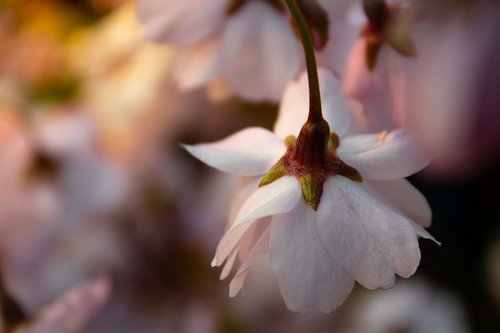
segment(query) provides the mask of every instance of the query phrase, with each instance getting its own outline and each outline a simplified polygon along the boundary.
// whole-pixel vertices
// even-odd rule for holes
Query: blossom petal
[[[249,100],[270,100],[277,101],[281,97],[287,83],[297,75],[302,65],[303,61],[300,44],[290,28],[287,16],[279,12],[268,4],[258,1],[252,1],[247,4],[236,13],[229,18],[224,29],[222,46],[221,63],[225,65],[224,76],[233,90],[239,95]]]
[[[373,188],[390,204],[396,209],[399,210],[422,227],[430,227],[432,218],[432,211],[426,199],[410,182],[405,179],[396,179],[398,180],[382,181],[368,181],[367,183]]]
[[[206,84],[215,79],[220,73],[220,65],[218,60],[220,45],[220,39],[212,38],[203,41],[193,46],[179,49],[174,59],[174,61],[171,67],[173,79],[179,84],[180,88],[186,90],[196,88]]]
[[[243,285],[251,265],[262,256],[269,251],[269,242],[270,228],[268,223],[265,229],[261,233],[252,247],[244,258],[241,262],[241,265],[231,282],[230,287],[229,296],[234,297],[238,294],[241,289]]]
[[[404,277],[408,277],[414,273],[420,261],[420,252],[416,235],[410,221],[394,211],[373,195],[367,187],[341,176],[336,176],[328,179],[324,186],[324,192],[317,213],[318,230],[322,240],[329,252],[342,267],[355,279],[367,288],[387,288],[393,285],[396,273]]]
[[[354,45],[347,64],[343,82],[344,91],[348,97],[360,101],[366,106],[367,112],[367,117],[372,131],[388,130],[400,127],[407,127],[409,121],[408,112],[409,82],[408,78],[412,76],[412,59],[403,56],[389,47],[382,47],[377,57],[377,62],[374,70],[368,70],[366,63],[366,42],[365,38],[360,38]]]
[[[336,262],[329,254],[321,242],[315,219],[315,211],[301,199],[293,211],[287,214],[275,216],[271,223],[270,260],[272,268],[277,277],[282,295],[288,308],[293,311],[306,312],[317,312],[328,313],[341,304],[350,293],[355,282]]]
[[[230,274],[236,260],[238,252],[237,251],[233,251],[233,252],[229,257],[224,266],[220,275],[219,279],[222,280],[226,279],[229,275]]]
[[[343,94],[340,82],[331,71],[324,68],[319,68],[318,71],[322,101],[322,106],[324,118],[329,123],[331,131],[337,133],[341,138],[352,131],[354,126],[353,115],[351,112],[351,107]],[[297,81],[290,82],[286,88],[280,108],[279,116],[274,129],[275,133],[279,136],[284,138],[289,135],[298,135],[302,126],[305,122],[307,118],[309,109],[309,95],[307,74],[305,71]]]
[[[144,26],[145,34],[147,37],[156,41],[160,41],[179,46],[186,46],[200,41],[216,32],[224,23],[227,0],[191,0],[175,1],[153,0],[139,0],[137,3],[137,16]]]
[[[200,144],[192,146],[188,145],[182,145],[186,150],[205,163],[224,172],[245,176],[263,175],[278,161],[285,152],[285,146],[284,142],[268,131],[262,128],[252,127],[240,131],[222,140],[212,143]]]
[[[392,180],[407,177],[421,170],[429,164],[429,158],[418,147],[412,136],[406,130],[397,130],[389,133],[383,132],[379,134],[367,134],[348,137],[341,141],[339,148],[337,150],[338,155],[344,162],[358,170],[364,178],[376,180]]]
[[[412,226],[417,236],[422,237],[422,238],[434,241],[437,245],[441,246],[441,242],[437,241],[430,233],[421,226],[419,224],[415,223],[412,222]]]
[[[300,185],[295,177],[289,176],[285,176],[269,184],[258,188],[247,200],[243,205],[230,229],[225,234],[218,245],[215,257],[212,265],[217,266],[221,265],[239,241],[249,227],[259,219],[273,215],[286,213],[293,209],[299,200],[301,195]]]

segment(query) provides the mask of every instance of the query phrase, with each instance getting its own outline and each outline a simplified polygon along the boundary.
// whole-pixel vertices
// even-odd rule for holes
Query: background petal
[[[204,85],[217,78],[220,73],[218,55],[219,57],[220,40],[216,38],[210,38],[203,41],[192,46],[179,49],[173,61],[171,68],[173,77],[182,89],[192,89]]]
[[[146,36],[156,41],[159,41],[178,46],[184,46],[199,42],[203,39],[210,36],[215,32],[223,25],[225,18],[225,11],[228,0],[189,0],[175,1],[153,0],[139,0],[137,3],[137,15],[139,19],[143,24]]]
[[[253,1],[247,4],[229,19],[224,29],[221,62],[224,66],[224,76],[234,91],[239,95],[247,99],[259,101],[264,100],[278,101],[281,97],[287,83],[298,75],[303,63],[303,57],[299,41],[294,35],[290,26],[287,16],[279,12],[274,8],[266,3]]]

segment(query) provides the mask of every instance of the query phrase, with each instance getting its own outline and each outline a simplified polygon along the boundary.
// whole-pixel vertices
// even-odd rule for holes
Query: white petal
[[[259,219],[265,217],[288,212],[294,208],[301,196],[301,190],[298,182],[296,178],[291,176],[284,176],[269,184],[261,187],[253,193],[243,205],[230,229],[225,234],[218,245],[215,258],[212,264],[214,266],[221,265],[226,258],[236,245],[249,227]]]
[[[238,294],[241,289],[243,285],[251,265],[258,259],[262,256],[269,251],[269,242],[270,228],[268,223],[264,230],[259,234],[257,239],[250,250],[241,262],[241,265],[230,284],[230,289],[229,296],[234,297]]]
[[[139,19],[144,25],[145,33],[148,38],[179,46],[186,46],[200,41],[216,32],[224,23],[227,0],[184,0],[180,1],[148,0],[139,0],[137,3],[137,15]]]
[[[253,223],[247,230],[242,238],[239,243],[238,250],[238,254],[239,260],[242,264],[247,257],[261,237],[261,236],[269,227],[269,223],[271,220],[267,218],[263,218],[258,221]]]
[[[420,252],[416,235],[410,221],[387,206],[367,191],[366,187],[341,176],[336,176],[328,179],[324,186],[324,192],[317,212],[318,228],[320,236],[328,251],[343,268],[355,279],[367,288],[387,288],[393,285],[396,273],[404,277],[408,277],[414,273],[420,261]]]
[[[437,245],[441,246],[441,242],[437,241],[430,233],[421,226],[417,224],[412,222],[412,226],[417,236],[422,237],[422,238],[434,241]]]
[[[287,83],[297,75],[303,63],[303,59],[299,41],[294,35],[288,22],[288,18],[268,4],[258,1],[253,1],[247,4],[229,19],[224,29],[221,62],[225,67],[224,76],[232,88],[238,95],[251,100],[279,100]]]
[[[353,136],[341,140],[340,146],[337,150],[338,155],[344,162],[358,170],[364,178],[376,180],[390,180],[402,178],[409,176],[421,170],[429,164],[429,158],[418,147],[412,136],[406,130],[398,130],[388,133],[384,132],[379,134],[369,134]]]
[[[219,70],[219,55],[220,41],[215,38],[210,38],[190,47],[183,48],[178,51],[171,66],[172,70],[172,76],[182,89],[186,90],[195,88],[204,85],[213,80],[220,74]]]
[[[233,252],[229,257],[224,266],[220,276],[220,280],[223,280],[227,278],[231,272],[232,269],[236,260],[238,253],[237,251],[233,251]]]
[[[182,145],[186,150],[205,163],[224,172],[245,176],[264,175],[282,156],[286,150],[284,142],[268,131],[262,128],[252,127],[240,131],[222,140],[212,143],[200,144],[192,146],[186,145]]]
[[[392,206],[406,215],[415,222],[424,227],[429,227],[431,224],[432,216],[432,212],[426,199],[410,182],[405,179],[396,179],[398,180],[382,181],[366,181],[373,188]]]
[[[328,253],[322,243],[319,235],[315,218],[315,211],[302,200],[291,213],[274,217],[271,223],[270,258],[272,268],[277,277],[282,295],[288,308],[293,311],[306,312],[319,312],[328,313],[341,304],[350,293],[355,282],[335,261]]]
[[[331,131],[336,133],[342,138],[351,131],[354,125],[353,116],[350,109],[351,107],[343,94],[340,82],[331,71],[324,68],[319,68],[318,71],[322,103],[323,114],[325,119],[329,123]],[[279,116],[274,130],[277,135],[284,138],[289,135],[293,135],[297,136],[308,115],[309,107],[309,98],[307,73],[304,72],[297,81],[290,82],[286,88],[280,108]]]
[[[228,221],[228,228],[232,225],[242,206],[245,202],[258,188],[262,176],[257,176],[255,177],[241,177],[238,182],[235,189],[233,198],[232,198]]]

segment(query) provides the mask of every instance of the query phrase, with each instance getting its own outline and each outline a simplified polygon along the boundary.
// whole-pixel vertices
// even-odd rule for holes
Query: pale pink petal
[[[343,0],[319,0],[318,3],[328,12],[329,22],[329,41],[325,48],[319,52],[319,61],[325,63],[342,77],[346,67],[352,47],[359,37],[363,24],[367,21],[361,5],[361,1]]]
[[[404,57],[387,46],[382,46],[378,56],[375,68],[371,72],[366,65],[366,39],[360,38],[355,44],[351,53],[345,74],[343,78],[343,87],[345,92],[348,97],[362,102],[365,106],[367,110],[367,116],[372,131],[389,130],[408,126],[408,79],[411,75],[411,65],[412,59]]]
[[[67,333],[75,333],[80,332],[86,323],[103,304],[107,299],[109,295],[111,286],[109,278],[105,277],[101,278],[70,290],[54,302],[43,309],[34,322],[20,328],[15,332],[22,333],[52,333],[56,332]]]
[[[288,308],[293,311],[306,312],[317,312],[328,313],[340,305],[350,293],[355,282],[337,263],[329,254],[323,245],[318,232],[315,216],[316,212],[301,199],[295,209],[286,214],[275,216],[271,223],[270,252],[270,258],[272,269],[277,277],[282,295]]]
[[[341,140],[337,153],[344,162],[358,170],[364,178],[376,180],[392,180],[407,177],[421,170],[429,164],[429,159],[418,146],[411,135],[406,130],[397,130],[389,133],[369,134],[353,136]]]
[[[241,289],[243,285],[251,265],[262,256],[269,251],[269,242],[270,228],[268,223],[260,234],[256,241],[246,255],[242,261],[241,259],[241,265],[231,282],[230,287],[229,296],[234,297],[238,294]]]
[[[183,145],[184,148],[198,159],[211,166],[225,172],[238,175],[247,176],[263,175],[280,159],[285,152],[285,143],[272,133],[262,128],[253,127],[244,129],[222,140],[212,143],[199,144],[193,146],[187,145]]]
[[[224,67],[224,76],[232,88],[238,95],[251,100],[268,100],[277,101],[281,97],[287,83],[297,75],[302,66],[303,58],[299,41],[294,35],[288,21],[287,17],[268,4],[260,1],[251,1],[229,18],[224,29],[221,61]]]
[[[319,68],[318,71],[322,103],[323,114],[325,119],[329,123],[331,131],[337,133],[341,138],[352,131],[354,125],[351,109],[355,105],[350,105],[343,94],[339,80],[335,76],[330,70],[323,68]],[[282,101],[278,118],[274,130],[277,135],[284,138],[289,135],[297,136],[308,115],[309,107],[309,97],[307,73],[304,72],[297,81],[290,82],[285,91]]]
[[[186,90],[196,88],[206,84],[215,79],[220,74],[219,61],[219,53],[220,43],[219,39],[211,38],[189,47],[179,49],[174,59],[171,69],[174,80],[178,83],[181,88]]]
[[[422,238],[434,241],[437,245],[441,246],[441,242],[437,241],[430,233],[421,226],[419,224],[412,222],[412,227],[413,227],[415,232],[417,235],[418,236]]]
[[[300,186],[296,178],[291,176],[284,176],[269,184],[261,187],[254,192],[243,205],[230,229],[225,234],[218,245],[215,257],[212,266],[220,266],[240,240],[249,227],[259,219],[269,216],[286,213],[293,209],[301,197],[301,193]]]
[[[384,181],[366,181],[373,188],[390,204],[396,209],[402,212],[419,225],[426,228],[431,225],[432,215],[431,209],[426,199],[411,183],[404,179],[396,179],[398,180]]]
[[[238,182],[235,189],[233,198],[232,198],[228,221],[228,228],[232,225],[242,206],[249,197],[256,191],[261,180],[262,176],[257,176],[253,177],[241,177]]]
[[[238,257],[241,264],[245,259],[249,254],[254,247],[256,243],[260,239],[262,234],[269,228],[270,217],[267,218],[263,218],[258,221],[254,222],[247,230],[244,235],[241,239],[239,243],[238,250]]]
[[[232,251],[234,252],[230,255],[223,268],[220,276],[220,280],[222,280],[226,279],[229,275],[230,274],[235,262],[238,255],[238,252],[236,251]]]
[[[137,0],[137,16],[144,26],[145,33],[147,37],[156,41],[160,41],[179,46],[183,46],[190,45],[210,36],[216,32],[223,24],[225,19],[225,11],[228,0],[186,0],[178,1],[171,0],[167,1],[163,0]]]
[[[363,185],[341,176],[336,176],[328,179],[324,186],[324,192],[317,213],[318,230],[323,243],[334,258],[351,276],[367,288],[388,288],[393,285],[396,273],[404,277],[409,277],[415,272],[420,260],[420,252],[416,235],[410,220],[394,211],[370,193],[368,189]]]

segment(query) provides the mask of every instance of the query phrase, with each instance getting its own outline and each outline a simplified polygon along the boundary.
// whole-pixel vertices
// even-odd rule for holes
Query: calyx
[[[331,133],[327,122],[324,120],[318,122],[307,121],[302,128],[297,139],[293,136],[288,136],[285,141],[287,149],[284,155],[263,177],[259,185],[262,186],[269,184],[282,177],[288,175],[295,176],[298,180],[300,184],[304,200],[315,210],[318,208],[323,191],[324,184],[328,177],[338,175],[346,177],[357,182],[362,182],[362,176],[357,170],[343,162],[336,153],[336,150],[340,144],[340,140],[335,133]]]

